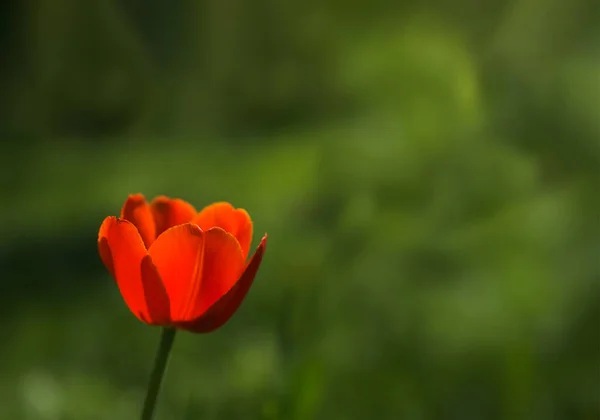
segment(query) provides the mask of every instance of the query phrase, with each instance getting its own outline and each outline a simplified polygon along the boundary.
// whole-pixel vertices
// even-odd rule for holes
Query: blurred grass
[[[269,213],[269,208],[287,208],[314,183],[314,170],[318,157],[314,144],[297,142],[281,143],[276,147],[253,148],[240,146],[224,148],[214,146],[216,142],[203,141],[147,139],[141,140],[127,140],[122,141],[114,140],[109,147],[99,148],[89,144],[77,144],[70,140],[51,140],[38,146],[36,153],[25,165],[21,182],[28,186],[19,190],[11,200],[11,206],[4,208],[1,215],[6,222],[0,227],[4,234],[14,229],[48,230],[43,233],[55,233],[81,223],[90,223],[93,216],[114,213],[122,204],[124,196],[134,191],[142,191],[150,197],[161,194],[180,196],[187,191],[195,191],[188,201],[195,203],[208,203],[220,200],[241,201],[258,208],[276,221],[286,216]]]
[[[566,247],[573,239],[578,220],[577,195],[569,188],[544,191],[534,165],[502,146],[503,153],[480,155],[458,146],[454,151],[456,170],[447,152],[437,175],[427,159],[405,158],[413,167],[396,166],[409,145],[390,141],[399,131],[367,118],[353,128],[327,129],[272,140],[265,146],[227,148],[212,142],[125,140],[101,149],[57,141],[41,146],[38,160],[31,160],[27,190],[19,190],[2,216],[3,249],[40,240],[54,256],[45,264],[29,260],[26,272],[49,284],[23,291],[31,303],[16,306],[7,326],[4,360],[11,360],[11,372],[5,376],[2,416],[25,418],[105,418],[99,407],[111,407],[111,416],[131,418],[137,411],[159,331],[143,327],[129,314],[113,284],[94,257],[96,230],[103,216],[117,213],[127,192],[183,196],[199,206],[223,198],[248,208],[255,217],[257,232],[270,232],[269,253],[253,291],[230,325],[213,335],[198,337],[182,334],[178,337],[161,404],[162,418],[220,418],[235,418],[250,410],[263,418],[313,418],[327,412],[347,418],[354,414],[339,408],[348,405],[357,416],[375,412],[403,414],[412,418],[426,416],[425,401],[443,394],[433,412],[453,412],[473,397],[459,393],[477,384],[480,414],[495,406],[509,417],[523,415],[538,403],[537,412],[548,412],[552,386],[544,380],[550,362],[539,358],[546,352],[561,354],[561,345],[585,300],[597,294],[597,282],[586,273],[574,274]],[[431,182],[430,193],[406,201],[376,194],[391,179],[387,172],[408,175],[393,178],[398,192],[411,187],[421,170],[420,182]],[[71,231],[87,256],[72,267],[64,232]],[[594,371],[588,371],[588,399],[578,403],[591,408],[596,405]],[[68,285],[69,295],[51,301],[44,298],[60,281]],[[469,165],[469,152],[497,163],[485,165],[478,157]],[[386,393],[376,396],[371,392],[390,387]],[[381,129],[383,134],[365,139]],[[334,211],[334,215],[309,216]],[[363,395],[350,403],[351,395]]]

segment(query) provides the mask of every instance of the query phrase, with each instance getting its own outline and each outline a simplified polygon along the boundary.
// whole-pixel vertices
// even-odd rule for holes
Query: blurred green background
[[[224,199],[251,212],[257,236],[269,232],[269,247],[254,286],[239,311],[224,328],[211,335],[178,334],[156,419],[415,419],[600,419],[600,2],[595,0],[389,1],[214,0],[169,2],[158,0],[10,0],[0,5],[0,111],[2,206],[0,210],[0,248],[3,370],[0,379],[0,420],[134,419],[138,416],[160,331],[142,324],[131,315],[96,253],[97,230],[104,216],[117,214],[128,193],[181,197],[199,207]]]

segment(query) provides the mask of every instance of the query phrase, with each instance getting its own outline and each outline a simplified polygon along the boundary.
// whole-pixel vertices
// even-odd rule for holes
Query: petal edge
[[[231,289],[216,302],[203,314],[199,317],[191,321],[183,323],[178,323],[179,327],[195,333],[209,333],[223,326],[233,315],[238,309],[252,285],[263,258],[267,242],[267,235],[265,234],[243,273],[239,279]]]
[[[98,251],[101,259],[103,263],[109,272],[112,277],[115,278],[114,267],[112,256],[108,242],[108,233],[112,224],[116,223],[116,217],[110,216],[104,219],[99,229],[98,236]]]
[[[135,225],[128,220],[115,218],[111,223],[107,232],[106,241],[112,257],[114,272],[114,277],[124,300],[131,312],[143,322],[155,325],[158,316],[158,321],[165,321],[161,315],[163,308],[149,307],[160,300],[159,294],[162,283],[160,279],[144,261],[147,257],[147,253],[141,237]]]
[[[230,233],[237,238],[243,251],[244,259],[248,256],[251,244],[253,231],[253,223],[248,213],[242,208],[237,209],[228,202],[216,202],[205,207],[193,218],[191,222],[197,224],[202,230],[207,230],[213,227],[219,227]]]
[[[131,194],[128,197],[121,210],[121,218],[131,222],[138,230],[146,249],[148,249],[156,237],[156,228],[153,215],[150,207],[143,194]]]
[[[171,227],[190,222],[197,212],[194,206],[187,202],[181,199],[172,199],[164,195],[154,198],[150,205],[155,224],[155,233],[157,237],[166,230]]]

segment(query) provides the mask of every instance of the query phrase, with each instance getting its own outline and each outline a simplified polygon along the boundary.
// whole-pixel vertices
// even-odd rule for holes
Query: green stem
[[[170,353],[174,341],[176,329],[172,328],[164,328],[162,332],[160,343],[156,356],[153,371],[152,371],[149,383],[141,417],[141,420],[152,420],[158,394],[159,393],[162,381],[167,365]]]

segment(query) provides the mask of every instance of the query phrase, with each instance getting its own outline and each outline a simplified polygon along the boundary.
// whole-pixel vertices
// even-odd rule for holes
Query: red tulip
[[[162,196],[154,199],[149,205],[141,194],[129,196],[122,209],[120,219],[110,215],[103,222],[99,230],[98,243],[100,257],[108,270],[115,280],[128,307],[140,320],[148,324],[179,328],[198,333],[210,332],[222,326],[235,313],[251,286],[262,259],[266,247],[267,235],[263,237],[253,256],[246,262],[251,244],[253,225],[247,212],[224,202],[209,205],[199,212],[190,204],[182,200]]]

